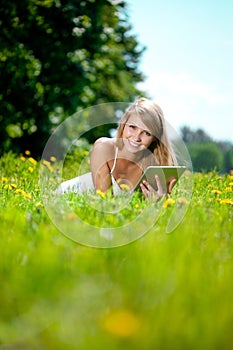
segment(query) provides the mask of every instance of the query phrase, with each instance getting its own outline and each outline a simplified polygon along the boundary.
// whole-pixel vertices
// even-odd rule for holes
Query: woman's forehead
[[[139,127],[140,128],[144,130],[148,130],[148,127],[143,123],[141,119],[138,115],[134,114],[135,115],[131,115],[127,121],[127,124],[132,123]]]

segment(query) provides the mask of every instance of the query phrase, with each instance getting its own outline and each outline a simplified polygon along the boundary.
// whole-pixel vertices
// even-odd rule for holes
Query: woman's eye
[[[129,126],[131,129],[135,129],[137,127],[135,125],[129,124]]]
[[[147,131],[145,131],[146,136],[151,136],[151,133]]]

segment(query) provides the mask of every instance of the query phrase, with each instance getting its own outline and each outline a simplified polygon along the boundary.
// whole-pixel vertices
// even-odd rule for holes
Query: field
[[[194,174],[192,196],[186,200],[177,190],[160,204],[160,215],[154,225],[149,224],[144,220],[145,235],[130,243],[113,248],[96,248],[77,243],[60,232],[51,220],[44,206],[46,202],[39,185],[39,172],[41,164],[31,157],[30,152],[26,151],[24,155],[18,156],[10,153],[3,155],[0,161],[0,223],[1,245],[0,268],[0,298],[1,302],[0,323],[0,349],[53,349],[57,350],[90,349],[191,349],[228,349],[232,349],[233,305],[232,301],[233,279],[233,234],[232,230],[233,208],[233,173],[221,175],[215,172]],[[67,201],[75,213],[67,216],[68,225],[72,225],[76,214],[91,223],[97,227],[111,226],[120,227],[137,216],[151,204],[156,211],[155,204],[146,201],[138,195],[133,196],[127,207],[118,216],[113,213],[96,216],[96,206],[112,205],[117,208],[121,199],[111,198],[101,192],[92,197],[95,209],[83,196],[67,195]],[[166,226],[175,205],[185,210],[184,218],[172,232],[166,233]],[[56,159],[52,159],[43,165],[51,172],[56,171]],[[72,161],[67,166],[67,173],[75,171]],[[83,154],[89,152],[82,149]]]

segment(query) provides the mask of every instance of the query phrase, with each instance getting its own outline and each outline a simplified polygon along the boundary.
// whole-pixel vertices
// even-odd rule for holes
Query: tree
[[[188,145],[188,147],[190,154],[194,170],[195,171],[205,171],[218,170],[222,171],[223,169],[224,159],[223,154],[215,142],[204,142],[202,143],[192,143]]]
[[[135,37],[131,32],[131,27],[128,22],[126,1],[100,0],[23,0],[14,2],[2,0],[0,10],[0,69],[1,73],[0,88],[0,137],[2,142],[1,151],[11,149],[18,151],[29,149],[35,154],[40,154],[53,128],[68,116],[86,107],[103,102],[126,101],[131,101],[140,93],[135,84],[144,79],[137,67],[144,48],[140,46]]]
[[[200,129],[195,130],[191,130],[188,126],[183,126],[181,129],[181,136],[184,142],[188,143],[201,142],[205,142],[212,141],[211,137],[203,130],[199,128]]]
[[[232,170],[233,170],[233,146],[232,148],[226,151],[225,156],[225,170],[228,172]]]

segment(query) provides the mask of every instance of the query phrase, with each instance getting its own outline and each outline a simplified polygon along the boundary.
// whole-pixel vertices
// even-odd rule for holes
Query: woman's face
[[[131,151],[132,152],[136,152],[144,150],[146,148],[148,148],[155,139],[155,138],[151,133],[151,132],[141,120],[139,116],[135,115],[136,116],[130,116],[124,127],[123,133],[122,135],[124,146],[126,146],[127,150]]]

